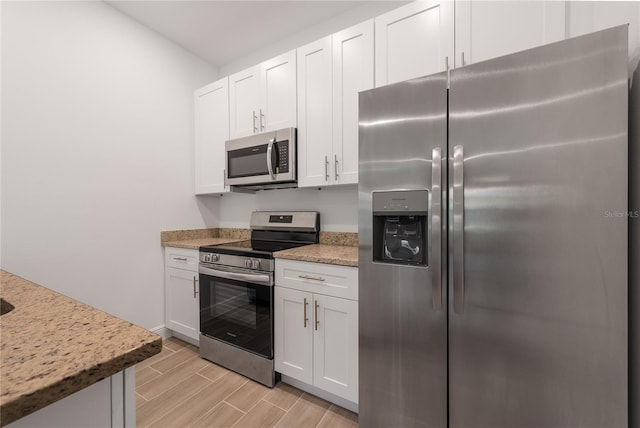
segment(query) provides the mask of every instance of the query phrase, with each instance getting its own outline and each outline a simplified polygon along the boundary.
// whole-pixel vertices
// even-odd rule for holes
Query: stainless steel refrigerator
[[[437,74],[360,93],[359,164],[359,418],[360,427],[505,427],[624,427],[628,424],[627,191],[627,127],[628,115],[627,26],[621,26]]]

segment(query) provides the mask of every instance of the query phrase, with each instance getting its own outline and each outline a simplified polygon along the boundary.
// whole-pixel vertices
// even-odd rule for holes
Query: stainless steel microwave
[[[293,187],[297,187],[296,148],[296,128],[285,128],[275,131],[267,132],[242,138],[226,141],[225,146],[225,185],[244,188],[255,190],[261,189]]]

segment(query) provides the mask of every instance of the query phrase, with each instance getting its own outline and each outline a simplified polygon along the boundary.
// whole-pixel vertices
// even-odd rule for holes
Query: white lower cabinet
[[[323,284],[329,279],[341,276],[345,269],[351,273],[349,288],[356,288],[357,297],[357,268],[285,260],[277,259],[276,264],[274,355],[276,371],[356,404],[358,400],[358,301],[319,293]],[[284,273],[293,271],[298,272],[299,282],[283,281]],[[335,290],[327,289],[329,293]]]
[[[198,297],[199,287],[198,280],[199,276],[197,263],[191,261],[198,261],[198,250],[181,249],[166,247],[165,255],[165,327],[186,337],[194,344],[199,343],[199,301]]]

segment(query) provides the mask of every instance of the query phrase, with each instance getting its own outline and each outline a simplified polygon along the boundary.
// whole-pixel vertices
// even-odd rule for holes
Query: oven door
[[[237,268],[215,267],[206,267],[201,265],[199,269],[200,293],[200,330],[203,335],[228,343],[268,358],[273,358],[273,274],[268,272],[259,273]]]

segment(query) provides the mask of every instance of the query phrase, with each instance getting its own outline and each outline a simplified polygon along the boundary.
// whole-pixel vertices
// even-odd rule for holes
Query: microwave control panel
[[[281,143],[276,143],[276,151],[278,154],[278,159],[276,160],[275,173],[285,173],[289,172],[289,146],[288,141],[285,141]]]

